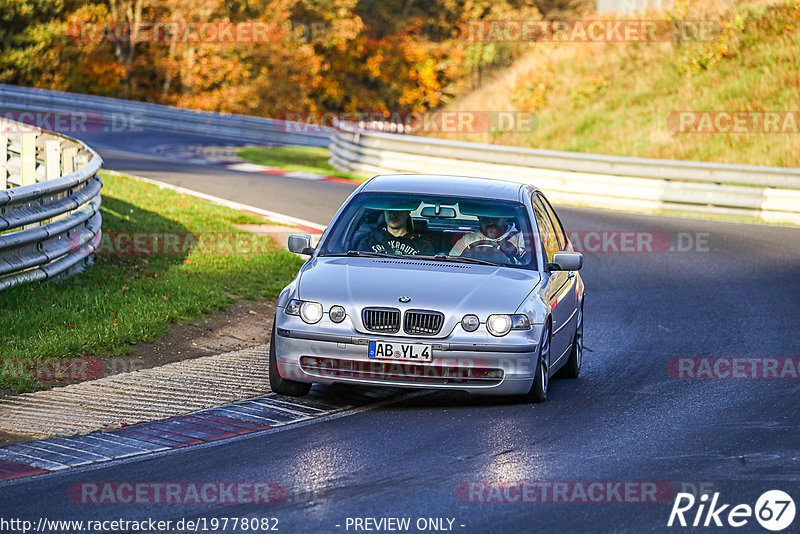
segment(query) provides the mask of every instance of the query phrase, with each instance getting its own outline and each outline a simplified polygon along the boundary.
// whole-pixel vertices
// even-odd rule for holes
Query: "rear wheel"
[[[532,386],[527,395],[529,401],[535,403],[540,403],[546,400],[549,381],[550,348],[551,344],[551,327],[549,321],[545,327],[539,347],[538,358],[535,374]]]
[[[566,378],[577,378],[581,372],[583,353],[583,302],[578,311],[578,316],[576,329],[571,351],[568,360],[562,369],[560,369],[556,376]]]
[[[279,371],[276,354],[276,342],[277,333],[276,324],[273,322],[272,334],[270,342],[269,357],[269,378],[271,390],[279,395],[292,396],[304,396],[309,392],[312,385],[311,383],[305,383],[286,379],[281,377]]]

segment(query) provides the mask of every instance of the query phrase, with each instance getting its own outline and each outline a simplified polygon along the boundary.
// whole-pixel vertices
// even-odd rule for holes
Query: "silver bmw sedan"
[[[292,252],[311,256],[279,297],[270,346],[269,374],[272,391],[282,395],[300,396],[308,393],[313,383],[345,383],[400,387],[461,390],[473,393],[519,395],[533,402],[544,402],[551,376],[578,377],[582,366],[584,284],[579,274],[584,258],[574,250],[557,215],[540,190],[529,185],[492,179],[433,175],[379,175],[363,183],[340,208],[314,249],[309,235],[292,235],[287,246]]]

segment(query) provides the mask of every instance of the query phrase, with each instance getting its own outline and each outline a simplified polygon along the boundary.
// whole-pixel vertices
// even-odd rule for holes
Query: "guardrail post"
[[[7,180],[8,172],[7,174],[8,151],[8,138],[6,133],[0,133],[0,190],[5,190],[8,186]]]
[[[75,156],[74,159],[75,170],[79,170],[88,163],[89,159],[88,155],[82,154]]]
[[[44,154],[45,176],[45,180],[51,180],[61,176],[61,159],[60,142],[57,140],[50,140],[45,141]]]
[[[21,135],[20,162],[21,186],[32,184],[36,182],[36,134],[32,132],[23,132]]]
[[[75,169],[75,164],[74,160],[77,154],[77,148],[73,147],[68,147],[63,150],[61,163],[62,165],[62,175],[71,174]]]

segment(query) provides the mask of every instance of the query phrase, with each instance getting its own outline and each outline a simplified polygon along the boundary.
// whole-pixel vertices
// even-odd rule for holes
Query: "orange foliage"
[[[64,7],[56,21],[43,19],[26,31],[30,41],[18,49],[0,50],[0,64],[9,69],[2,81],[74,91],[109,95],[207,110],[274,116],[294,112],[350,111],[419,112],[443,106],[472,66],[465,63],[465,42],[456,35],[465,21],[477,18],[535,14],[527,0],[433,0],[429,3],[402,1],[384,0],[146,0],[38,0]],[[119,23],[135,28],[150,23],[223,22],[233,24],[249,21],[270,25],[272,42],[227,42],[185,41],[176,33],[164,39],[109,41],[107,29]]]

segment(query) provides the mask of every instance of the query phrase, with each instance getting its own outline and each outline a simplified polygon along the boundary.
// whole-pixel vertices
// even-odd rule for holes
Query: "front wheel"
[[[549,381],[549,368],[550,356],[551,334],[551,327],[549,321],[545,327],[539,347],[537,364],[535,372],[535,376],[531,388],[526,397],[530,402],[537,403],[541,403],[546,400]]]
[[[277,334],[276,323],[273,324],[269,353],[269,368],[268,372],[270,385],[272,391],[280,395],[291,396],[305,396],[310,390],[312,384],[295,381],[280,377],[276,354],[276,340]]]
[[[568,360],[562,369],[555,375],[560,378],[577,378],[581,372],[583,353],[583,302],[578,310],[577,324],[571,351]]]

